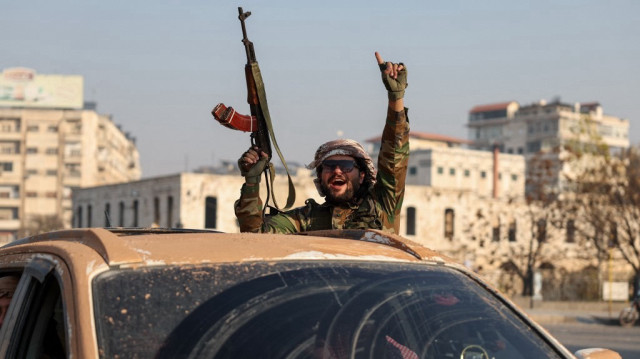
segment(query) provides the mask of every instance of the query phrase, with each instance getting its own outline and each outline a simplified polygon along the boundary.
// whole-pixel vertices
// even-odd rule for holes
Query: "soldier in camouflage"
[[[409,144],[408,140],[409,128],[407,113],[403,99],[404,91],[407,86],[407,69],[402,63],[385,62],[376,51],[376,58],[380,67],[383,82],[388,92],[388,112],[381,140],[377,174],[370,157],[358,142],[351,140],[334,140],[321,145],[316,152],[314,159],[307,167],[316,171],[317,177],[314,181],[321,196],[325,197],[325,203],[319,204],[312,199],[308,199],[304,206],[262,218],[262,202],[259,196],[260,179],[267,162],[267,155],[256,148],[250,148],[238,161],[241,172],[245,179],[240,198],[234,205],[241,232],[292,233],[316,230],[337,229],[378,229],[392,233],[399,233],[399,219],[403,199],[409,152]]]

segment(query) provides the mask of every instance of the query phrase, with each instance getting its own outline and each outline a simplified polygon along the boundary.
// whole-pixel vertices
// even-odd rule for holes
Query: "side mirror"
[[[609,349],[597,348],[590,348],[586,349],[582,349],[577,351],[574,355],[579,359],[622,359],[621,355],[618,353]]]

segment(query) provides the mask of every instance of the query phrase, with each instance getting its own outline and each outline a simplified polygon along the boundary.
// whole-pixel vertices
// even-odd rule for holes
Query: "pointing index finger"
[[[379,53],[377,52],[375,52],[375,56],[379,65],[381,65],[385,63],[383,59]]]

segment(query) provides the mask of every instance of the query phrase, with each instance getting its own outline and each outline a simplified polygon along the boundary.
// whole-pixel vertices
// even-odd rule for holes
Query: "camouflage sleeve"
[[[381,140],[381,145],[378,157],[378,166],[377,181],[374,188],[378,202],[382,209],[387,215],[387,223],[383,223],[384,229],[391,230],[391,227],[396,234],[399,230],[399,217],[405,190],[405,184],[409,155],[409,123],[407,114],[408,108],[400,112],[396,112],[389,108],[386,121]]]
[[[288,212],[266,217],[268,218],[263,222],[262,211],[262,201],[259,195],[259,186],[248,186],[245,184],[242,186],[240,198],[235,203],[234,208],[236,216],[238,220],[241,232],[266,233],[295,233],[299,231],[299,226],[296,225],[298,222],[292,214]]]

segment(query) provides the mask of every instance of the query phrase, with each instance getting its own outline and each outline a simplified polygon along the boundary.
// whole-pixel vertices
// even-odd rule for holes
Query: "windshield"
[[[442,266],[350,262],[289,262],[277,264],[261,263],[190,267],[157,267],[109,271],[96,278],[94,283],[97,329],[101,357],[172,358],[349,358],[554,358],[559,356],[541,337],[480,285],[463,274]]]

